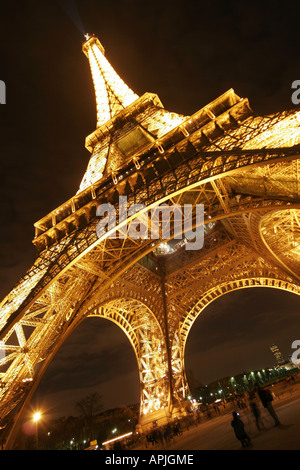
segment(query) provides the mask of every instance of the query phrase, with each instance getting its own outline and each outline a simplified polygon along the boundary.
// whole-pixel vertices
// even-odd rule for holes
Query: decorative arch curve
[[[121,328],[128,338],[134,350],[138,365],[140,385],[140,415],[139,424],[142,425],[149,421],[149,415],[153,421],[153,414],[165,411],[168,415],[170,406],[170,393],[168,367],[167,351],[163,332],[157,319],[147,304],[135,298],[114,296],[116,297],[105,302],[101,300],[97,307],[90,308],[85,317],[95,316],[104,318],[113,322]]]
[[[230,292],[241,289],[255,287],[267,287],[279,289],[299,295],[300,295],[300,286],[293,283],[285,279],[281,279],[274,277],[263,276],[262,273],[257,273],[250,277],[243,277],[221,283],[205,292],[198,301],[194,302],[184,316],[182,317],[174,336],[172,348],[172,363],[177,365],[178,370],[181,369],[182,378],[181,379],[182,383],[186,383],[186,387],[188,390],[187,380],[185,375],[184,358],[186,345],[188,336],[195,321],[198,317],[209,304],[218,298]]]
[[[180,323],[178,329],[180,339],[185,348],[187,338],[193,323],[201,313],[211,302],[224,295],[235,290],[254,287],[267,287],[279,289],[291,292],[297,295],[300,295],[300,286],[292,283],[287,280],[269,277],[257,274],[250,278],[240,278],[222,283],[213,288],[208,290],[205,294],[200,297],[202,298],[192,306]]]

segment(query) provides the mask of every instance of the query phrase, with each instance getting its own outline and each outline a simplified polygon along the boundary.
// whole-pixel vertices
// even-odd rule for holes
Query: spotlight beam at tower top
[[[85,33],[85,29],[82,22],[75,0],[59,0],[59,2],[61,6],[64,10],[75,26],[81,33],[84,37]]]

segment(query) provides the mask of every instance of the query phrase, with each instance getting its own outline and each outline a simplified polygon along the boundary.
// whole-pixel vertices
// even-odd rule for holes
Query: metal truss
[[[119,79],[103,59],[103,51],[95,39],[90,38],[84,46],[86,54],[93,63],[93,79],[100,81],[95,84],[98,109],[109,104],[106,123],[100,122],[95,132],[87,138],[86,145],[92,155],[79,190],[74,196],[35,224],[36,260],[0,305],[0,417],[7,439],[7,447],[11,446],[16,422],[21,417],[49,364],[65,340],[86,317],[92,315],[109,319],[118,325],[128,337],[136,356],[140,380],[140,425],[145,428],[155,419],[170,419],[176,414],[185,412],[185,401],[189,392],[184,365],[185,344],[190,330],[196,318],[211,301],[235,289],[263,286],[282,289],[300,295],[300,258],[299,113],[294,110],[259,117],[252,112],[247,100],[239,98],[231,89],[192,116],[180,116],[165,110],[157,96],[147,93],[138,99]],[[154,240],[146,236],[137,239],[130,236],[129,225],[138,219],[141,227],[150,231],[151,222],[148,211],[163,204],[176,205],[182,210],[185,204],[204,204],[204,244],[202,250],[188,251],[183,244],[166,256],[160,254],[161,234]],[[123,233],[123,238],[111,238],[109,231],[97,237],[96,229],[99,219],[95,212],[101,203],[110,203],[120,216],[119,196],[127,196],[128,206],[143,204],[144,208],[135,215],[118,222],[116,228],[117,234]],[[111,80],[111,87],[104,100],[99,90],[106,90]],[[129,103],[120,99],[123,93],[129,96]],[[169,241],[176,235],[173,230]]]

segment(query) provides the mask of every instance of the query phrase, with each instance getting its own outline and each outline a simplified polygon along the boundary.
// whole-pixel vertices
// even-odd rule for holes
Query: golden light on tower
[[[54,210],[35,223],[36,260],[0,305],[0,348],[4,355],[0,360],[0,420],[7,421],[7,444],[13,438],[14,424],[8,420],[15,409],[23,411],[51,361],[65,340],[84,319],[90,316],[108,319],[118,325],[128,337],[136,356],[140,383],[140,425],[146,429],[156,419],[170,419],[185,412],[185,402],[189,392],[184,363],[186,340],[194,322],[208,304],[217,298],[233,290],[255,286],[277,288],[300,295],[299,222],[300,218],[299,113],[294,110],[262,116],[253,113],[246,98],[240,98],[231,88],[191,116],[183,116],[166,110],[157,95],[148,92],[139,97],[125,84],[106,59],[103,47],[97,37],[88,35],[82,47],[89,61],[95,91],[97,114],[96,128],[86,139],[85,145],[91,155],[77,193]],[[144,204],[147,209],[165,203],[185,205],[205,204],[205,243],[202,250],[188,252],[183,245],[177,250],[166,250],[161,257],[156,255],[162,250],[155,250],[164,240],[134,239],[127,235],[123,240],[97,236],[97,207],[104,199],[119,210],[115,197],[126,195],[129,204]]]
[[[82,48],[89,61],[95,93],[97,114],[96,131],[86,138],[86,146],[92,154],[88,167],[80,185],[79,193],[102,178],[106,172],[110,172],[123,165],[128,157],[133,158],[135,151],[139,151],[155,142],[155,135],[162,136],[182,123],[185,117],[165,110],[157,95],[146,93],[140,97],[128,87],[116,72],[106,58],[104,48],[97,37],[86,35],[87,41],[83,44]],[[129,123],[124,126],[124,131],[120,133],[116,139],[111,138],[112,132],[116,132],[114,120],[118,118]],[[137,127],[130,125],[129,117],[136,120]]]
[[[89,61],[93,80],[96,98],[97,118],[97,128],[111,119],[112,117],[135,101],[138,97],[124,82],[118,75],[105,57],[105,50],[97,37],[93,36],[86,36],[88,37],[87,41],[83,44],[83,51],[86,55]]]

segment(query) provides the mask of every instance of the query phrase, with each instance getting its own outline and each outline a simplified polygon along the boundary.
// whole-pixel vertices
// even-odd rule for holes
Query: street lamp
[[[33,420],[36,424],[36,449],[38,449],[38,421],[39,421],[41,417],[41,413],[39,412],[35,412],[33,416]]]

